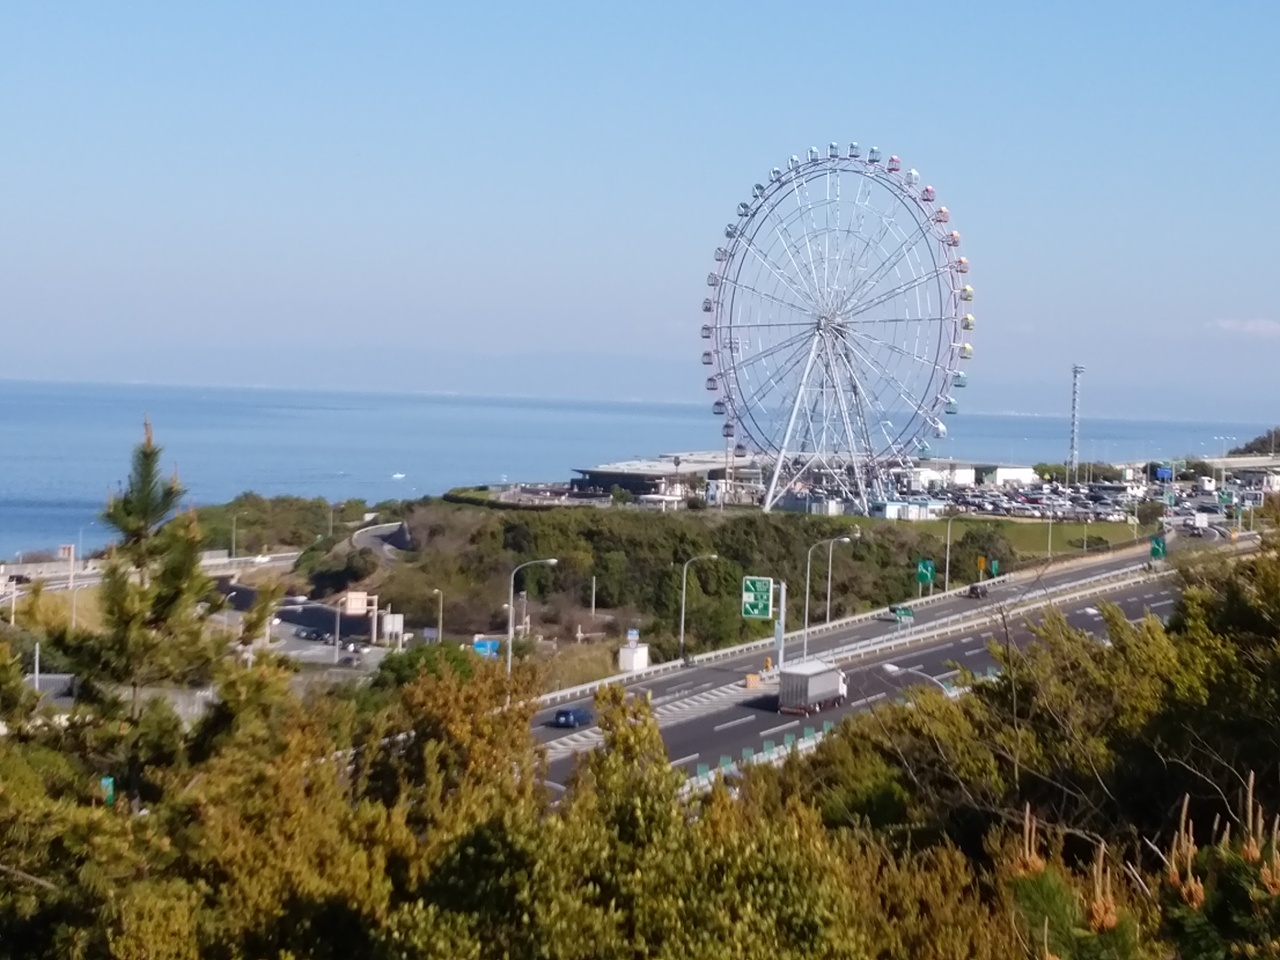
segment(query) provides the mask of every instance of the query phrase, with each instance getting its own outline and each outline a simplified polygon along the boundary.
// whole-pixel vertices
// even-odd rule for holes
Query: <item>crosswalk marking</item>
[[[704,691],[693,696],[677,695],[651,700],[654,717],[660,729],[723,710],[726,703],[750,700],[776,690],[778,682],[774,681],[750,690],[741,682]],[[552,740],[546,744],[547,761],[554,761],[595,748],[602,742],[602,734],[597,726]]]

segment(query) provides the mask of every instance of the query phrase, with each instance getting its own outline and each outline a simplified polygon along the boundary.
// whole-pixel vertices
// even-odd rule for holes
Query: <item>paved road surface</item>
[[[806,719],[776,713],[776,683],[750,692],[739,686],[723,690],[746,671],[738,670],[712,675],[691,669],[632,688],[651,691],[652,701],[672,765],[693,776],[700,764],[715,767],[724,755],[739,760],[745,747],[759,753],[767,739],[780,745],[787,734],[802,735],[807,727],[821,728],[822,724],[897,697],[904,688],[927,682],[908,674],[891,677],[882,669],[885,661],[944,679],[954,674],[959,663],[979,674],[994,664],[986,645],[994,638],[991,627],[979,627],[908,649],[862,660],[846,668],[851,703]],[[1129,619],[1138,619],[1147,611],[1165,617],[1175,602],[1172,580],[1135,585],[1068,605],[1062,612],[1071,626],[1093,632],[1104,630],[1097,604],[1106,601],[1117,603]],[[569,750],[586,750],[600,741],[597,728],[567,732],[538,728],[543,740],[548,742],[548,780],[555,789],[563,786],[577,756]],[[1023,644],[1031,638],[1025,621],[1018,621],[1011,630],[1014,643]],[[1034,613],[1031,622],[1038,622],[1042,614]]]
[[[1085,578],[1128,567],[1141,562],[1141,558],[1132,554],[1122,557],[1110,557],[1088,566],[1048,573],[1039,578],[993,585],[986,600],[955,597],[917,608],[914,626],[919,627],[959,613],[973,612],[1013,601],[1030,591],[1044,587],[1062,587]],[[652,678],[641,685],[657,699],[682,690],[706,689],[731,683],[747,673],[762,670],[765,658],[774,652],[770,648]],[[891,636],[897,628],[892,622],[873,621],[861,623],[820,637],[811,637],[808,646],[810,655],[819,654],[852,641]],[[539,712],[533,720],[540,739],[548,742],[566,734],[548,725],[556,711],[570,706],[591,704],[592,696],[588,695],[577,701],[562,702]],[[802,649],[801,640],[788,641],[786,652],[787,657],[798,657]]]

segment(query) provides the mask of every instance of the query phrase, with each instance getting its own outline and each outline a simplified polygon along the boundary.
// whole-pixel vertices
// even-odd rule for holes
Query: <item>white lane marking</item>
[[[673,693],[678,692],[692,686],[692,682],[691,681],[669,688],[668,692]]]
[[[989,639],[995,636],[993,632],[988,631],[981,634],[980,636],[984,639]]]
[[[1169,599],[1154,603],[1150,605],[1153,609],[1156,608],[1173,605],[1175,601],[1173,599]]]
[[[975,648],[964,652],[966,657],[977,655],[985,652],[985,649],[981,648]]]
[[[962,644],[970,643],[976,639],[974,636],[968,636],[961,638],[959,642]]]
[[[794,720],[768,729],[761,732],[762,737],[774,734],[799,726],[800,720]]]
[[[672,767],[677,767],[698,759],[700,755],[698,752],[685,757],[671,761],[669,765]]]
[[[545,785],[554,789],[559,792],[564,793],[567,789],[565,786],[555,782],[549,781],[544,781]]]
[[[924,671],[924,664],[920,663],[906,669],[917,671]]]
[[[948,643],[932,648],[936,651],[940,651],[944,650],[949,649],[955,646],[955,642],[948,642]]]
[[[938,675],[935,679],[940,680],[949,679],[959,675],[959,670],[952,670]]]
[[[885,698],[887,696],[883,691],[855,702],[852,706],[857,706],[871,703]]]
[[[718,732],[728,728],[755,721],[755,716],[746,716],[714,726],[712,730]]]
[[[693,688],[694,691],[702,690],[712,686],[715,681],[709,681]]]
[[[1156,594],[1154,593],[1147,593],[1143,595],[1143,599],[1150,599],[1156,596]]]

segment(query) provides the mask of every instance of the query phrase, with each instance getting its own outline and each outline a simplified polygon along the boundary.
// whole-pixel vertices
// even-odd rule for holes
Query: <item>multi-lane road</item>
[[[629,686],[632,693],[648,695],[673,765],[692,775],[700,765],[716,766],[724,756],[738,761],[745,747],[758,752],[770,741],[781,743],[787,734],[801,734],[806,729],[897,696],[901,688],[929,682],[918,673],[945,680],[962,664],[980,674],[993,664],[986,647],[996,634],[992,625],[961,624],[953,633],[878,656],[871,655],[844,669],[849,679],[849,700],[844,707],[803,720],[776,713],[777,680],[749,690],[742,684],[747,674],[760,672],[771,651],[761,650],[663,674]],[[1030,591],[1046,587],[1064,590],[1082,578],[1134,566],[1135,556],[1109,559],[1087,568],[1049,573],[1037,579],[994,585],[985,601],[956,597],[917,609],[916,628],[965,612],[975,615],[1014,603]],[[1116,602],[1129,618],[1139,618],[1146,611],[1166,615],[1174,602],[1171,579],[1128,586],[1065,605],[1061,610],[1071,625],[1085,630],[1101,629],[1097,603]],[[548,752],[548,780],[553,787],[563,785],[580,753],[599,745],[600,733],[594,726],[565,731],[551,725],[557,710],[589,704],[589,698],[552,705],[534,716],[534,730]],[[811,657],[856,641],[891,637],[898,628],[891,622],[870,621],[808,641]],[[1025,618],[1010,621],[1010,637],[1018,644],[1030,638]],[[886,661],[911,672],[891,676],[883,669]],[[788,642],[787,656],[799,656],[799,642]],[[1030,621],[1037,622],[1041,614],[1031,614]]]

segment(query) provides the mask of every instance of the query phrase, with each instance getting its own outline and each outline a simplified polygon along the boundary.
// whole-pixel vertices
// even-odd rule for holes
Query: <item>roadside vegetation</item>
[[[105,514],[117,536],[99,598],[100,627],[71,631],[53,620],[33,625],[82,680],[73,712],[57,717],[27,686],[11,633],[0,646],[0,960],[289,957],[298,960],[465,958],[793,960],[1194,960],[1273,956],[1280,941],[1280,753],[1280,554],[1269,540],[1255,557],[1188,569],[1173,617],[1132,622],[1104,606],[1108,644],[1050,615],[1025,651],[993,641],[1002,672],[953,700],[923,688],[843,722],[814,752],[698,795],[685,795],[646,700],[610,687],[595,703],[603,748],[583,755],[562,790],[544,786],[542,750],[531,726],[540,667],[518,662],[514,674],[446,644],[389,656],[367,683],[295,692],[287,666],[252,645],[268,608],[251,610],[238,643],[210,643],[204,626],[217,604],[195,561],[204,542],[195,515],[178,512],[182,489],[161,474],[159,449],[148,437],[135,453],[131,481]],[[807,517],[735,517],[710,525],[652,525],[652,516],[620,511],[607,521],[553,514],[448,518],[431,510],[410,517],[420,536],[479,542],[495,564],[544,552],[562,554],[572,577],[582,578],[587,557],[633,550],[653,584],[619,574],[608,585],[631,603],[665,596],[669,559],[713,547],[743,570],[769,550],[789,577],[815,535],[848,528]],[[896,566],[920,546],[898,526],[874,530],[848,549],[840,582],[901,587]],[[147,692],[154,682],[212,681],[217,702],[189,725]],[[544,580],[547,597],[581,582]],[[966,550],[992,550],[974,536]]]

